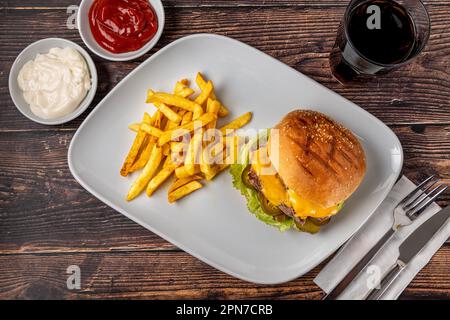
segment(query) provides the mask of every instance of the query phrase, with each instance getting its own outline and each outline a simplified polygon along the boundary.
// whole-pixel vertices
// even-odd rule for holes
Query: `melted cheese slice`
[[[324,208],[296,194],[293,190],[287,189],[279,177],[271,164],[267,153],[267,149],[264,147],[255,151],[252,155],[251,167],[257,174],[261,184],[263,194],[273,205],[278,206],[283,204],[294,209],[296,215],[302,218],[310,217],[319,218],[324,218],[336,214],[339,209],[339,205],[328,208]]]

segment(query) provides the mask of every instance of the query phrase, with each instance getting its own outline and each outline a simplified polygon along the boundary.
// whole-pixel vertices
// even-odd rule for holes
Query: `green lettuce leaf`
[[[249,150],[259,139],[266,138],[270,130],[266,130],[268,131],[259,135],[250,141],[243,149],[240,154],[238,163],[231,165],[230,169],[230,173],[232,177],[233,185],[247,200],[247,204],[248,210],[254,214],[258,219],[267,224],[275,227],[282,231],[287,230],[294,226],[294,222],[292,218],[287,219],[281,222],[276,220],[270,215],[264,212],[261,206],[258,196],[258,192],[256,190],[246,187],[241,178],[242,173],[248,164],[249,160]]]

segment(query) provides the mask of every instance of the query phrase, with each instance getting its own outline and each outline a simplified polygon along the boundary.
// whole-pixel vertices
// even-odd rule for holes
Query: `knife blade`
[[[428,219],[403,241],[399,248],[400,254],[398,259],[405,264],[408,264],[422,249],[426,244],[443,225],[450,216],[450,206],[448,206],[441,210]]]
[[[439,211],[427,220],[407,237],[401,244],[399,247],[399,256],[396,263],[382,280],[378,289],[373,289],[369,294],[366,299],[371,300],[378,300],[388,289],[394,282],[408,264],[424,247],[427,243],[444,225],[450,216],[450,206],[447,207]]]

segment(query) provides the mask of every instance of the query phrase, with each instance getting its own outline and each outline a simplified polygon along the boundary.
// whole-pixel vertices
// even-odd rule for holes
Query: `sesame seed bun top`
[[[276,127],[277,131],[272,130],[269,140],[269,156],[280,177],[288,188],[292,190],[300,196],[325,208],[331,207],[340,203],[348,198],[354,192],[361,182],[365,174],[366,164],[364,151],[360,143],[352,132],[323,114],[315,111],[307,110],[295,110],[286,115]],[[274,142],[278,139],[278,148]]]

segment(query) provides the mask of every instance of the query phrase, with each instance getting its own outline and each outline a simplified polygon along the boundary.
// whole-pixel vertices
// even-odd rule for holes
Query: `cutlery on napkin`
[[[399,201],[415,188],[415,184],[403,176],[396,184],[386,198],[369,219],[360,229],[338,252],[334,257],[323,269],[313,281],[326,292],[330,292],[365,254],[391,226],[393,221],[392,211]],[[434,202],[414,223],[399,230],[374,258],[371,263],[341,294],[337,299],[364,299],[378,281],[392,266],[396,261],[399,253],[398,249],[401,243],[418,227],[441,208]],[[434,254],[445,242],[450,236],[450,219],[441,228],[425,246],[417,256],[413,258],[380,299],[396,299],[414,278],[417,274],[430,260]]]

